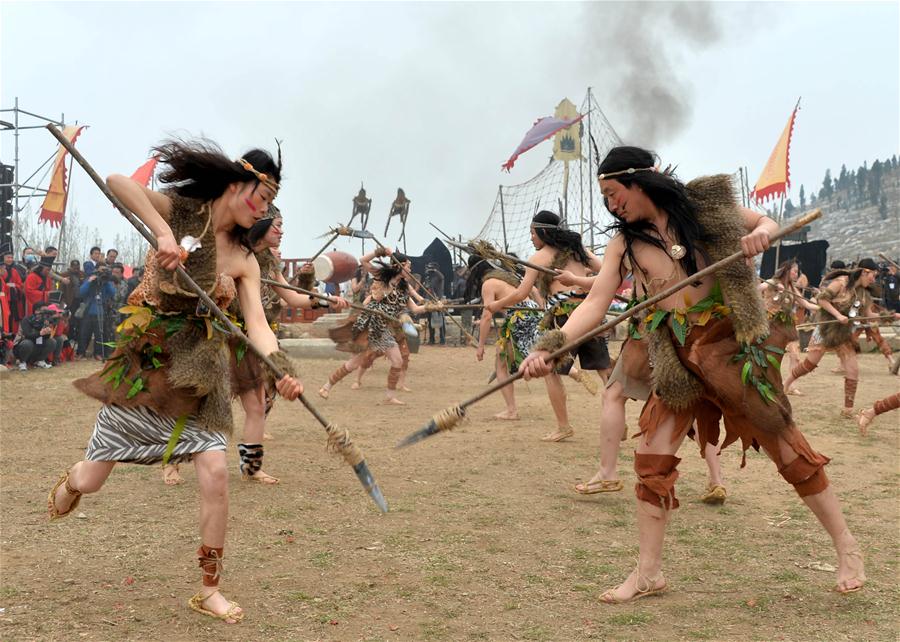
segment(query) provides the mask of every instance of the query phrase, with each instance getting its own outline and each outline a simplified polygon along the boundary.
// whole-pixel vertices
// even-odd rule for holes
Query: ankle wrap
[[[240,461],[240,470],[242,474],[250,476],[254,475],[261,469],[264,455],[264,448],[263,444],[244,444],[240,443],[237,445]]]
[[[874,407],[875,414],[878,415],[882,414],[886,412],[900,408],[900,392],[875,402]]]
[[[215,548],[201,545],[197,552],[199,563],[202,573],[202,581],[204,586],[211,587],[218,586],[222,572],[223,548]]]
[[[333,386],[339,382],[352,371],[347,368],[346,364],[342,364],[339,368],[334,371],[329,377],[329,384]]]
[[[402,368],[391,367],[388,374],[387,381],[387,388],[390,390],[396,390],[399,379],[402,372]]]
[[[410,351],[408,341],[404,338],[398,342],[398,346],[400,351],[402,362],[402,370],[406,371],[408,369],[410,361]]]
[[[844,408],[853,408],[855,397],[858,385],[858,380],[845,378],[844,381]]]
[[[818,364],[811,362],[809,358],[806,358],[805,360],[793,368],[791,372],[791,377],[796,379],[805,375],[811,372],[816,368]]]
[[[635,492],[638,499],[658,507],[669,509],[678,508],[679,502],[675,496],[674,487],[678,476],[677,465],[682,460],[672,455],[644,454],[635,453],[634,460],[634,468],[638,478],[638,482],[635,487]]]

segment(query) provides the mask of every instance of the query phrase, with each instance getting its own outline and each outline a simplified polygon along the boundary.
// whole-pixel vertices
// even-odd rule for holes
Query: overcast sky
[[[177,2],[55,3],[3,1],[0,10],[0,104],[8,109],[17,95],[22,109],[90,124],[77,146],[101,174],[133,172],[147,157],[149,148],[170,134],[207,136],[220,143],[231,157],[255,145],[274,150],[274,138],[284,139],[284,181],[278,203],[286,217],[283,255],[289,257],[311,253],[330,224],[349,219],[350,201],[363,181],[373,204],[370,226],[379,236],[398,186],[412,199],[408,228],[409,252],[417,255],[434,236],[428,220],[453,233],[476,235],[491,210],[498,185],[524,182],[544,167],[552,150],[548,142],[521,157],[509,176],[499,169],[537,117],[549,115],[564,96],[580,106],[589,85],[610,122],[626,142],[652,148],[684,178],[747,166],[755,182],[799,96],[803,96],[791,152],[794,203],[801,183],[819,189],[824,171],[891,156],[900,150],[900,14],[897,2],[759,3],[305,3]],[[127,226],[77,167],[70,204],[90,226],[103,230],[106,245]],[[20,137],[21,172],[26,176],[56,149],[50,134],[37,130]],[[0,135],[0,160],[13,162],[13,137]]]

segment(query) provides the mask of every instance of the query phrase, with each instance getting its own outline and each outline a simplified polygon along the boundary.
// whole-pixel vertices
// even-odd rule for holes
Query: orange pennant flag
[[[759,202],[785,194],[790,185],[789,162],[790,144],[796,115],[799,108],[799,99],[797,105],[793,111],[754,188],[749,196]]]
[[[146,187],[149,183],[159,159],[156,155],[142,165],[131,175],[131,179]]]
[[[66,148],[60,145],[54,165],[50,185],[44,200],[39,217],[39,222],[49,222],[51,226],[59,227],[64,216],[68,194],[65,162],[67,154]],[[62,133],[73,145],[81,132],[87,126],[68,126],[64,128]]]

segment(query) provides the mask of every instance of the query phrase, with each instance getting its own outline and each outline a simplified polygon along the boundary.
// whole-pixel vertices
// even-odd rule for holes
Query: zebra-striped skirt
[[[178,418],[160,415],[147,407],[126,408],[114,405],[104,405],[98,414],[96,423],[87,448],[86,459],[96,461],[113,461],[151,465],[161,463]],[[187,420],[170,458],[170,463],[190,461],[194,453],[219,450],[226,451],[227,439],[224,433],[207,431],[200,428],[192,417]]]

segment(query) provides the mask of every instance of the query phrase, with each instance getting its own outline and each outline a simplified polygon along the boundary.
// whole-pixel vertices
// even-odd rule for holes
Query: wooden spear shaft
[[[157,249],[157,240],[146,228],[142,222],[132,213],[110,189],[103,180],[69,140],[51,123],[45,126],[51,133],[67,150],[111,202],[147,241],[153,249]],[[264,354],[254,345],[209,296],[187,273],[180,264],[175,271],[180,278],[199,298],[218,320],[222,322],[232,335],[242,340],[253,353],[270,369],[278,380],[285,374]],[[353,468],[368,493],[383,512],[387,512],[387,505],[364,460]],[[328,429],[330,424],[302,393],[298,399],[323,427]]]
[[[896,268],[900,269],[900,265],[899,265],[894,261],[882,253],[879,253],[879,257],[891,264]]]
[[[848,325],[852,325],[857,322],[866,321],[893,320],[894,316],[876,316],[872,317],[848,317]],[[829,324],[842,323],[841,321],[837,319],[823,321],[798,324],[794,327],[798,329],[805,329]]]
[[[621,314],[568,343],[547,357],[546,361],[552,361],[565,355],[587,341],[606,332],[617,325],[631,318],[693,283],[720,270],[733,262],[744,258],[743,252],[739,251],[718,261],[638,304]],[[433,417],[428,425],[405,438],[397,447],[403,447],[413,444],[442,430],[451,429],[461,418],[467,408],[520,379],[524,376],[520,370],[503,381],[495,383],[476,395],[464,401],[454,408],[456,420],[447,422],[444,426],[438,426],[438,422]],[[777,231],[770,238],[770,244],[795,231],[821,217],[821,209],[816,209],[798,218],[794,223]]]
[[[451,315],[448,314],[447,317],[457,326],[467,339],[468,345],[475,347],[476,341],[472,335]],[[415,276],[410,273],[409,275],[412,281],[434,302],[440,302],[430,292]],[[374,235],[372,238],[373,242],[381,248],[387,251],[387,249]],[[389,255],[392,261],[402,268],[402,264],[391,252]]]
[[[261,278],[261,282],[265,284],[290,290],[316,298],[334,303],[334,298],[317,292],[304,289],[293,285],[285,284],[275,280],[265,278]],[[402,322],[398,319],[380,310],[368,308],[364,306],[350,302],[348,302],[349,307],[368,314],[379,316],[392,323],[400,325]]]

